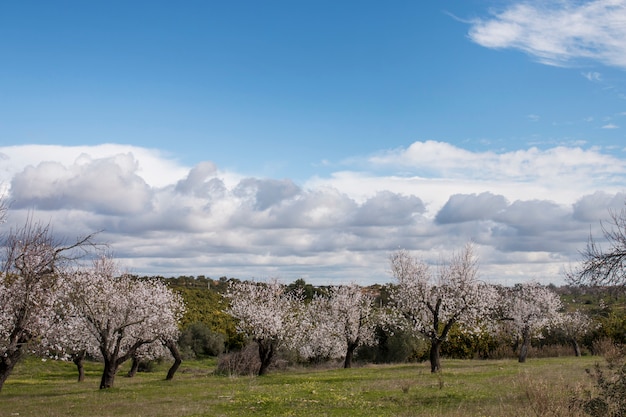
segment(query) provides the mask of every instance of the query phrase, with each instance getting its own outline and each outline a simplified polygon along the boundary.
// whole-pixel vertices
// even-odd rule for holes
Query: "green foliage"
[[[598,334],[598,338],[607,337],[611,339],[616,343],[622,344],[626,344],[626,314],[622,311],[613,311],[607,315],[609,316],[600,318],[601,328]]]
[[[234,318],[224,312],[227,306],[222,291],[229,281],[223,278],[218,281],[203,277],[196,278],[190,277],[180,277],[178,278],[171,278],[167,280],[171,288],[181,294],[186,305],[186,310],[181,323],[183,333],[191,324],[202,323],[206,325],[212,333],[221,334],[224,338],[227,350],[243,347],[244,340],[236,331],[236,323]]]
[[[446,357],[459,359],[490,358],[490,353],[496,349],[501,341],[498,341],[495,336],[490,335],[486,332],[474,333],[463,332],[456,324],[451,330],[446,341],[441,345],[441,355]]]
[[[363,346],[358,349],[356,356],[356,360],[361,362],[386,363],[400,363],[416,361],[423,361],[428,359],[429,344],[421,338],[417,337],[411,333],[400,329],[387,330],[380,327],[376,329],[377,344],[373,346]]]
[[[183,356],[196,358],[206,356],[217,356],[223,352],[225,348],[225,338],[223,334],[212,331],[208,325],[202,322],[195,322],[185,327],[181,333],[179,340],[179,345]]]
[[[304,279],[300,278],[292,283],[287,285],[287,292],[302,291],[303,296],[305,301],[311,301],[316,294],[320,294],[324,291],[317,287],[315,287],[311,284],[306,283]]]

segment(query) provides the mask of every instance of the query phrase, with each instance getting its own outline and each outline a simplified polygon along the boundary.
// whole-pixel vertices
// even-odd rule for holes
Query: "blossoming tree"
[[[76,259],[92,246],[92,235],[67,243],[56,239],[49,225],[36,222],[29,217],[24,225],[10,231],[1,243],[3,250],[0,262],[0,389],[28,347],[45,335],[59,318],[57,314],[59,295],[63,288],[60,284],[63,276]]]
[[[453,255],[450,260],[438,267],[435,275],[428,264],[412,256],[405,250],[394,252],[390,257],[391,272],[397,281],[397,286],[391,296],[398,312],[406,321],[412,330],[422,335],[430,341],[430,356],[431,372],[437,372],[441,369],[440,356],[441,345],[447,338],[450,331],[455,324],[468,331],[476,331],[481,322],[490,318],[493,309],[497,304],[497,295],[493,287],[479,281],[477,263],[473,253],[473,246],[469,243],[462,252]]]
[[[178,323],[184,312],[184,304],[180,295],[172,291],[161,281],[154,279],[138,279],[126,274],[120,274],[116,264],[109,257],[103,257],[96,260],[92,268],[76,273],[72,278],[72,298],[78,313],[89,333],[89,338],[95,342],[88,347],[93,353],[98,352],[105,364],[100,385],[101,389],[112,387],[116,373],[120,365],[133,357],[142,346],[153,343],[160,343],[164,340],[176,340],[179,332]]]
[[[266,283],[261,283],[249,281],[232,281],[225,296],[231,302],[226,312],[238,320],[237,330],[253,340],[257,345],[261,364],[258,371],[258,375],[264,375],[272,362],[275,352],[280,346],[293,343],[296,339],[298,319],[301,311],[302,301],[301,295],[297,293],[288,293],[285,286],[276,280]]]
[[[556,320],[556,325],[571,345],[573,349],[575,356],[581,356],[581,352],[579,344],[580,339],[586,335],[599,327],[599,323],[594,322],[588,315],[578,310],[571,312],[559,314]]]
[[[330,287],[327,295],[317,295],[307,306],[301,322],[302,326],[301,333],[302,339],[299,343],[301,356],[312,358],[344,358],[344,368],[350,368],[355,350],[360,346],[376,343],[375,332],[379,316],[373,305],[373,297],[365,292],[361,287],[355,284],[340,286],[334,286]]]
[[[559,310],[563,307],[558,295],[547,287],[535,282],[526,282],[510,288],[501,288],[501,298],[504,309],[504,319],[510,323],[510,328],[514,337],[521,341],[518,359],[521,364],[526,361],[531,340],[543,329],[557,323],[559,319]]]

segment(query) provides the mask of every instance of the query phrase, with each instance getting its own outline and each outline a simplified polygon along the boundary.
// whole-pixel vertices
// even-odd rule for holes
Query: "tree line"
[[[432,373],[441,370],[441,348],[452,332],[486,338],[505,333],[518,344],[518,361],[525,362],[533,338],[541,337],[544,331],[558,329],[574,349],[575,354],[580,355],[579,342],[584,335],[594,330],[595,324],[588,315],[578,310],[566,312],[559,296],[554,290],[535,282],[523,283],[507,287],[482,282],[479,278],[477,264],[472,245],[468,245],[435,268],[403,250],[392,253],[389,260],[394,282],[389,288],[388,298],[385,303],[377,303],[375,295],[356,284],[326,287],[306,301],[300,286],[289,291],[289,286],[276,282],[231,281],[225,295],[229,302],[228,313],[237,319],[237,330],[257,345],[259,358],[258,375],[266,373],[276,352],[283,348],[296,351],[300,359],[343,359],[344,368],[350,367],[355,351],[359,348],[375,345],[382,339],[376,335],[382,332],[392,335],[396,332],[426,341],[429,345],[428,354]]]

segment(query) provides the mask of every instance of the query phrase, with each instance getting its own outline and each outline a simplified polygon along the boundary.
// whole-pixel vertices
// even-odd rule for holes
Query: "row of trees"
[[[10,230],[3,239],[0,278],[0,390],[16,365],[25,354],[32,351],[57,358],[72,359],[79,368],[79,380],[82,376],[82,360],[87,356],[103,360],[104,366],[100,388],[113,387],[115,375],[120,365],[128,360],[161,356],[165,348],[177,359],[168,376],[172,376],[181,360],[176,344],[179,334],[179,321],[184,311],[183,299],[158,280],[140,280],[121,272],[111,257],[99,256],[87,267],[77,261],[98,248],[91,235],[67,243],[56,239],[49,225],[38,223],[29,218],[24,226]],[[5,205],[0,210],[0,220],[5,220],[7,213]]]
[[[305,303],[301,288],[285,286],[276,281],[265,283],[232,281],[226,295],[231,304],[227,312],[238,320],[238,331],[250,338],[258,345],[260,362],[259,375],[265,374],[277,349],[284,346],[297,351],[302,358],[311,359],[344,358],[344,367],[350,367],[355,350],[360,347],[376,343],[376,328],[396,329],[410,332],[429,341],[431,372],[438,372],[441,368],[440,352],[452,329],[472,334],[506,332],[519,341],[519,362],[525,362],[532,337],[539,335],[542,329],[561,328],[579,356],[578,339],[593,328],[592,321],[581,312],[564,313],[559,296],[549,288],[534,282],[505,287],[485,283],[478,280],[478,268],[472,245],[468,244],[463,250],[434,268],[403,250],[395,252],[390,256],[391,272],[396,281],[387,305],[375,307],[373,295],[357,285],[333,286],[315,295]]]
[[[563,313],[560,299],[551,289],[535,283],[519,284],[508,288],[480,282],[472,245],[468,245],[435,268],[403,250],[390,255],[390,269],[395,281],[390,291],[388,303],[374,305],[374,294],[355,284],[317,289],[304,285],[285,286],[275,281],[264,283],[229,281],[225,293],[230,305],[225,312],[237,320],[237,331],[257,343],[260,361],[259,374],[264,374],[281,345],[296,350],[301,358],[312,360],[343,358],[345,367],[350,367],[355,351],[360,347],[376,344],[376,331],[399,331],[421,337],[429,342],[431,370],[435,373],[441,369],[440,353],[442,344],[453,331],[471,335],[506,331],[519,342],[519,362],[525,361],[530,340],[546,328],[559,328],[579,355],[578,339],[593,327],[592,321],[581,312]],[[85,357],[99,358],[104,364],[100,388],[112,387],[118,367],[125,361],[156,358],[168,352],[176,359],[167,377],[172,377],[181,361],[176,342],[180,335],[179,327],[185,309],[182,297],[159,279],[142,279],[123,273],[109,256],[98,256],[89,267],[77,261],[101,249],[90,235],[70,241],[57,241],[49,225],[38,223],[29,218],[22,227],[11,229],[3,237],[0,279],[0,390],[17,363],[29,351],[74,360],[81,376],[82,362]],[[612,246],[607,252],[591,239],[582,264],[567,276],[572,284],[624,284],[624,261],[626,257],[626,212],[613,216],[615,228],[605,230],[605,236]],[[6,220],[7,208],[0,202],[0,224]]]

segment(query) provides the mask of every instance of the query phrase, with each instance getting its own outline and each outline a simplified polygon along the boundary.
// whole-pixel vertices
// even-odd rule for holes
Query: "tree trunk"
[[[430,355],[431,373],[435,373],[441,371],[440,354],[440,349],[442,341],[434,337],[431,341]]]
[[[351,368],[352,361],[355,349],[356,349],[358,345],[354,343],[352,344],[348,344],[344,364],[344,369]]]
[[[24,352],[22,347],[29,340],[21,337],[14,345],[10,345],[6,352],[4,356],[0,356],[0,392],[2,391],[2,387],[9,376],[12,372],[15,366],[21,358]]]
[[[581,356],[581,353],[579,345],[576,339],[572,338],[571,342],[573,347],[576,358]]]
[[[175,373],[179,367],[182,362],[182,358],[178,349],[176,341],[172,340],[166,340],[165,345],[170,351],[175,360],[173,364],[168,371],[166,378],[167,381],[173,379]]]
[[[105,358],[104,363],[104,368],[100,385],[100,389],[105,389],[113,387],[115,377],[119,365],[116,360],[112,360]]]
[[[131,367],[128,373],[127,372],[127,377],[131,378],[135,376],[137,372],[139,367],[140,361],[137,357],[133,357],[132,360]]]
[[[261,364],[258,373],[259,376],[265,375],[267,372],[267,370],[270,365],[273,358],[274,351],[274,347],[272,342],[258,341],[259,353]]]
[[[72,359],[73,363],[77,366],[78,376],[78,382],[83,382],[85,377],[84,366],[84,359],[86,354],[85,350],[80,352],[72,355]]]
[[[2,357],[0,360],[0,393],[4,384],[7,379],[12,372],[15,365],[16,361],[9,357]]]
[[[518,361],[520,363],[525,363],[528,353],[530,342],[530,335],[528,331],[524,331],[522,336],[522,340],[520,348],[519,356]]]

